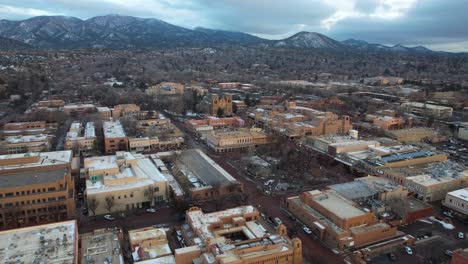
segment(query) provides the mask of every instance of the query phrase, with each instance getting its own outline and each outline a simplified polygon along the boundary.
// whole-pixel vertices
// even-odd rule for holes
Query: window
[[[154,192],[159,192],[159,187],[155,187],[154,190]]]

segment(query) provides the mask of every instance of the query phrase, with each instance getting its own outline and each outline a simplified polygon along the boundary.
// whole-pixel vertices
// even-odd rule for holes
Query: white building
[[[152,162],[149,158],[139,154],[133,154],[129,152],[117,152],[114,156],[107,156],[93,157],[85,159],[84,163],[84,167],[87,178],[86,184],[87,188],[87,194],[88,208],[92,213],[94,204],[96,215],[129,210],[136,208],[148,207],[160,202],[167,200],[169,195],[169,185],[168,181]]]

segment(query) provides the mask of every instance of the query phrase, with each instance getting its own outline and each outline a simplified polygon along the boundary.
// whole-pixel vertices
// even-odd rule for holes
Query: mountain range
[[[58,16],[39,16],[20,21],[0,20],[0,49],[4,46],[9,46],[16,41],[18,47],[30,47],[42,49],[108,48],[122,49],[127,48],[145,48],[204,47],[228,45],[256,46],[286,48],[345,50],[351,50],[395,52],[432,53],[433,51],[421,46],[411,48],[400,45],[390,46],[368,43],[364,41],[352,39],[340,42],[321,34],[312,32],[300,32],[290,37],[280,40],[268,40],[245,33],[210,29],[198,27],[193,30],[178,26],[153,18],[144,18],[116,15],[106,15],[83,20],[74,17]]]

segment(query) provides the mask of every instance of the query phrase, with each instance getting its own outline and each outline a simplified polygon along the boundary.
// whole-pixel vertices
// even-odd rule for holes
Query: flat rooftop
[[[122,126],[120,122],[118,121],[112,122],[108,121],[110,122],[104,122],[103,127],[104,133],[104,137],[107,138],[121,138],[126,137],[126,135]]]
[[[463,188],[465,189],[460,189],[455,191],[449,192],[447,195],[458,198],[459,199],[466,201],[468,201],[468,188]]]
[[[399,186],[385,178],[369,176],[369,177],[358,178],[351,182],[336,184],[327,187],[334,190],[346,198],[352,200],[360,199],[361,198],[370,197],[382,192],[390,191]]]
[[[338,216],[339,218],[346,219],[352,218],[364,215],[366,214],[366,212],[354,205],[348,200],[334,191],[328,191],[326,192],[312,193],[313,195],[308,198],[313,200],[327,210]]]
[[[93,232],[80,235],[81,245],[81,253],[82,259],[81,263],[105,263],[111,259],[112,260],[109,264],[122,264],[124,263],[123,259],[121,255],[121,251],[119,239],[119,230],[105,229],[97,230]]]
[[[226,186],[239,183],[231,175],[199,149],[189,149],[181,152],[178,165],[180,171],[188,178],[195,177],[206,185],[219,186]]]
[[[25,172],[13,173],[6,175],[0,175],[0,189],[20,187],[28,185],[40,185],[50,183],[54,183],[64,178],[65,174],[68,173],[66,169],[59,169],[55,170],[33,171]]]
[[[69,165],[71,163],[73,155],[71,150],[64,151],[43,152],[39,153],[24,153],[20,154],[0,155],[0,174],[6,173],[20,169],[31,168],[31,169],[44,167],[45,168],[51,166]]]
[[[20,263],[61,264],[75,264],[77,257],[77,224],[75,220],[68,221],[30,227],[5,231],[0,232],[0,263]]]

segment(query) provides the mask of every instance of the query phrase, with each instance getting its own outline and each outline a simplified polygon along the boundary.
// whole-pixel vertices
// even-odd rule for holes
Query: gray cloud
[[[459,51],[468,51],[468,15],[468,0],[462,0],[289,0],[153,0],[37,0],[33,1],[4,0],[0,1],[0,17],[8,19],[22,19],[38,15],[61,15],[76,16],[84,19],[98,15],[113,13],[136,16],[157,18],[174,24],[192,28],[199,26],[212,28],[247,32],[258,36],[276,39],[283,38],[302,30],[319,32],[340,40],[351,38],[362,39],[367,41],[387,44],[424,45],[442,50]]]

